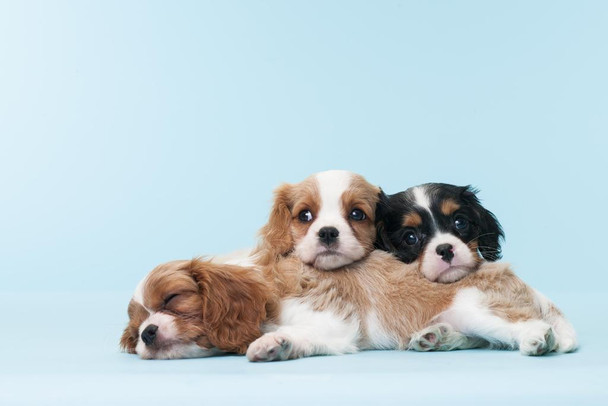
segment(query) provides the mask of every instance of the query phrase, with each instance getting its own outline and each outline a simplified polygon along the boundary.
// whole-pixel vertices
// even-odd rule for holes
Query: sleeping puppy
[[[129,322],[123,333],[120,343],[122,349],[130,353],[137,353],[142,359],[167,359],[205,357],[226,352],[244,353],[248,345],[262,334],[260,329],[263,321],[273,318],[273,311],[276,307],[272,290],[260,272],[253,268],[216,263],[196,259],[169,262],[156,267],[139,283],[128,307]]]
[[[503,230],[495,216],[481,205],[476,195],[476,190],[468,186],[461,187],[442,183],[429,183],[410,188],[405,191],[389,196],[381,193],[377,211],[377,223],[378,235],[376,246],[393,254],[406,263],[411,263],[417,260],[420,264],[420,271],[428,280],[445,283],[453,282],[476,270],[483,260],[494,261],[501,258],[500,240],[504,238]]]
[[[250,361],[275,361],[315,355],[345,354],[367,349],[414,349],[420,337],[435,333],[437,349],[469,348],[472,344],[468,337],[476,337],[503,347],[518,348],[524,355],[541,355],[554,350],[566,352],[576,349],[576,338],[572,327],[551,302],[526,285],[513,274],[505,264],[481,263],[478,271],[454,283],[447,284],[433,283],[420,274],[417,260],[408,265],[386,252],[373,249],[376,236],[375,215],[381,190],[358,175],[343,171],[329,171],[313,175],[299,184],[287,184],[278,188],[268,223],[261,231],[262,241],[253,254],[282,299],[277,324],[248,347],[247,356]]]

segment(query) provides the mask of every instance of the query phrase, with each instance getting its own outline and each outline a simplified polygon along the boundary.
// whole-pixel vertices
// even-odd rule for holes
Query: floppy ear
[[[390,204],[389,198],[381,189],[378,195],[379,199],[376,208],[375,216],[376,228],[376,238],[375,247],[390,252],[394,252],[396,249],[390,240],[386,226],[389,220]]]
[[[135,354],[136,352],[135,350],[137,343],[138,338],[132,334],[132,330],[131,326],[127,326],[123,332],[122,336],[120,340],[120,346],[121,350],[127,352],[131,354]]]
[[[496,261],[502,257],[500,240],[504,238],[504,233],[502,227],[494,214],[482,206],[476,195],[479,191],[470,186],[466,186],[462,193],[462,197],[467,203],[473,207],[476,214],[476,222],[479,229],[478,247],[479,251],[483,258],[489,261]]]
[[[249,344],[262,335],[260,330],[261,324],[266,318],[266,305],[270,297],[270,290],[265,284],[261,275],[253,268],[222,264],[214,264],[196,259],[191,261],[190,271],[193,277],[198,283],[203,303],[202,315],[208,340],[216,347],[224,351],[233,352],[244,354]]]
[[[293,238],[291,232],[291,208],[293,197],[293,186],[289,184],[283,184],[276,189],[274,193],[274,203],[269,218],[268,223],[259,231],[261,241],[254,254],[262,254],[263,258],[260,258],[260,264],[266,264],[275,261],[277,257],[289,253],[293,248]]]
[[[138,341],[139,335],[138,327],[136,321],[139,317],[136,311],[135,306],[133,300],[129,301],[128,309],[129,323],[125,328],[121,337],[120,342],[120,346],[121,350],[132,354],[136,354],[136,346]]]

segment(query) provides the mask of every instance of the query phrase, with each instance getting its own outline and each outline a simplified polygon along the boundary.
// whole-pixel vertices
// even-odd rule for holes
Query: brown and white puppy
[[[247,358],[252,361],[282,360],[314,355],[348,353],[366,349],[444,349],[469,348],[486,341],[502,347],[517,348],[525,355],[540,355],[556,350],[567,352],[576,349],[576,337],[572,327],[552,303],[519,280],[505,264],[483,263],[478,271],[452,284],[435,284],[420,274],[418,263],[405,264],[386,252],[373,249],[376,232],[374,225],[376,208],[380,190],[357,175],[343,171],[330,171],[314,175],[299,184],[281,186],[277,191],[268,224],[262,230],[262,242],[253,254],[283,298],[276,327],[252,343],[247,350]]]
[[[351,264],[365,257],[373,250],[376,231],[374,220],[374,214],[380,189],[368,183],[362,176],[344,171],[327,171],[313,175],[296,185],[284,184],[275,191],[275,199],[269,221],[261,230],[262,241],[260,245],[252,254],[258,264],[265,265],[274,263],[278,258],[293,252],[303,263],[321,270],[330,270]]]
[[[129,324],[125,329],[120,342],[122,349],[130,353],[136,353],[143,359],[166,359],[204,357],[225,352],[245,353],[247,346],[262,334],[260,330],[262,322],[272,315],[273,302],[271,290],[259,271],[252,268],[216,263],[195,259],[169,262],[154,268],[139,284],[128,306]]]

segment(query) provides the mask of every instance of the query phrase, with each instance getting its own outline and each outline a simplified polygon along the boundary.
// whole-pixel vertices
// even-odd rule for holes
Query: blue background
[[[602,1],[417,2],[141,1],[0,1],[0,297],[6,313],[0,348],[1,399],[10,403],[49,402],[139,400],[165,402],[177,393],[220,400],[225,388],[243,386],[253,399],[281,401],[280,393],[306,393],[301,402],[320,396],[324,400],[362,401],[371,399],[482,400],[499,393],[504,400],[607,401],[608,393],[598,377],[608,376],[608,355],[600,340],[606,335],[605,217],[608,132],[608,5]],[[338,168],[359,172],[391,194],[421,182],[437,181],[479,186],[481,199],[501,220],[507,236],[503,255],[526,281],[558,302],[578,328],[583,346],[577,354],[536,360],[508,352],[468,351],[448,354],[374,353],[256,366],[236,357],[163,363],[145,362],[117,352],[116,343],[126,319],[126,306],[135,284],[156,264],[172,259],[227,252],[254,244],[256,231],[266,220],[273,188],[282,182],[296,182],[314,172]],[[477,380],[476,393],[466,383]]]

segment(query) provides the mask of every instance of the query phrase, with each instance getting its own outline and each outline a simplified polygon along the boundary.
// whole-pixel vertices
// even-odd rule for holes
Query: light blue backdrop
[[[78,405],[199,403],[330,404],[444,404],[608,404],[608,348],[603,340],[608,334],[605,311],[608,306],[606,255],[608,147],[608,2],[602,1],[187,1],[0,1],[0,309],[0,403]],[[171,259],[226,252],[255,244],[255,232],[266,220],[273,188],[285,181],[297,182],[313,172],[335,168],[354,170],[391,193],[429,180],[479,186],[483,202],[502,220],[507,236],[503,254],[524,279],[556,301],[576,326],[583,347],[577,354],[527,359],[513,352],[465,351],[448,353],[378,352],[259,365],[238,357],[162,362],[143,361],[118,351],[118,339],[126,322],[126,306],[136,284],[154,265]]]
[[[608,281],[605,265],[606,193],[608,114],[608,10],[607,2],[278,2],[124,2],[7,1],[0,6],[0,134],[2,290],[90,290],[131,289],[143,274],[160,261],[218,252],[254,245],[256,230],[265,222],[273,188],[284,181],[299,181],[312,172],[333,168],[350,169],[393,192],[421,182],[438,181],[479,186],[484,203],[497,214],[506,229],[505,259],[511,261],[526,280],[543,290],[591,290]]]

